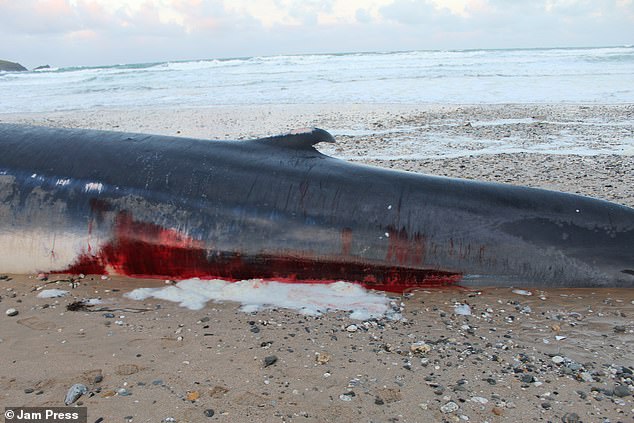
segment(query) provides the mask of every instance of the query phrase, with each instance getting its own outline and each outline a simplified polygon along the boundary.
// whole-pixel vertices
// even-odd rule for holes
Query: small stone
[[[493,411],[491,412],[497,416],[499,416],[503,414],[503,410],[501,408],[497,407],[493,407],[491,411]]]
[[[151,384],[157,386],[159,385],[163,385],[164,382],[160,379],[156,379],[158,380],[154,380],[150,383],[153,383]]]
[[[564,358],[558,355],[554,356],[550,359],[556,364],[560,364],[564,362]]]
[[[348,402],[353,400],[352,399],[357,395],[352,391],[339,395],[340,400]]]
[[[207,409],[202,413],[207,417],[213,417],[215,413],[213,409]]]
[[[82,384],[73,384],[68,391],[66,395],[64,403],[68,406],[68,405],[72,404],[80,398],[80,397],[88,392],[88,390],[86,386]]]
[[[565,423],[581,423],[581,420],[579,416],[575,413],[565,413],[563,417],[562,418],[562,422]]]
[[[548,402],[543,402],[541,405],[542,408],[547,410],[551,408],[552,407],[550,403]]]
[[[325,364],[329,362],[331,358],[330,354],[329,354],[325,352],[317,352],[316,355],[316,362],[319,364]]]
[[[26,388],[25,390],[24,388],[24,393],[27,394],[33,393],[34,391],[34,389],[32,388]]]
[[[425,354],[431,351],[432,347],[424,342],[425,341],[420,341],[415,343],[410,346],[410,350],[412,353]]]
[[[520,377],[522,378],[520,378],[523,383],[531,383],[535,381],[534,376],[529,374],[525,374]]]
[[[585,382],[593,382],[594,380],[592,376],[589,372],[585,371],[587,372],[583,372],[579,374],[580,379],[584,381]]]
[[[115,315],[112,313],[104,313],[103,316],[105,318],[115,318]]]
[[[264,361],[264,367],[268,367],[274,364],[278,361],[278,357],[274,355],[270,355],[272,356],[266,356],[263,361]]]
[[[626,331],[626,327],[621,325],[618,325],[614,327],[614,332],[617,333],[625,333]]]
[[[619,385],[614,387],[614,395],[615,395],[621,398],[631,395],[630,391],[626,385]]]
[[[200,395],[201,394],[197,391],[189,391],[188,393],[187,391],[186,399],[193,402],[199,399]]]
[[[357,331],[358,329],[357,325],[353,324],[350,325],[346,327],[346,331],[352,333]]]
[[[467,304],[459,304],[454,307],[454,313],[457,315],[470,316],[472,313],[470,306]]]
[[[440,407],[440,410],[445,414],[454,412],[458,410],[460,408],[459,407],[455,402],[451,401],[448,402]]]
[[[125,388],[121,388],[117,390],[117,394],[120,396],[129,396],[133,394]]]
[[[17,310],[14,308],[10,308],[6,310],[6,315],[10,317],[11,317],[15,316],[19,314],[18,310]]]
[[[94,381],[94,383],[99,383],[103,381],[103,375],[99,374],[100,375],[95,376]]]
[[[472,400],[471,401],[479,403],[483,405],[487,404],[489,402],[487,398],[481,397],[474,397],[470,399]]]

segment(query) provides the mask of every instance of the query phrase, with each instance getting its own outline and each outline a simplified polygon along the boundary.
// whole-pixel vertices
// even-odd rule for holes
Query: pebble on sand
[[[278,359],[277,356],[273,355],[269,356],[266,356],[263,361],[264,361],[264,367],[268,367],[276,363]]]
[[[10,317],[11,317],[15,316],[19,314],[18,310],[14,308],[10,308],[6,310],[6,315]]]
[[[73,384],[68,391],[66,395],[64,403],[68,406],[68,405],[72,404],[80,398],[80,397],[88,392],[88,390],[86,386],[82,384]]]

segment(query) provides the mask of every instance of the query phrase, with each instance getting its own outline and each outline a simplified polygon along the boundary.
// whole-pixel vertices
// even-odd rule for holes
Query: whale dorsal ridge
[[[306,128],[292,131],[288,134],[264,138],[257,140],[257,142],[267,144],[278,147],[306,150],[313,150],[315,145],[321,142],[335,143],[334,137],[326,131],[318,128]]]

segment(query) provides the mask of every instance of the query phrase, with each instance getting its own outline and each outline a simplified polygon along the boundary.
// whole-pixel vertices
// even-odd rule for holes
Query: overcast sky
[[[54,66],[91,65],[282,54],[435,49],[608,46],[634,43],[634,0],[168,0],[0,0],[0,58],[19,62],[28,67],[46,64]]]

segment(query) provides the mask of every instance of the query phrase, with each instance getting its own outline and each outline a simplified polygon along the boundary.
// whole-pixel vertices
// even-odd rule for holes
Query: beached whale
[[[634,286],[634,209],[601,200],[546,190],[417,174],[353,164],[321,154],[313,145],[334,140],[327,132],[317,129],[287,135],[248,141],[216,141],[141,134],[0,124],[0,273],[47,272],[126,275],[136,277],[179,278],[201,277],[234,280],[257,278],[287,281],[356,281],[368,287],[396,291],[412,287],[454,284],[570,287],[575,286]]]

